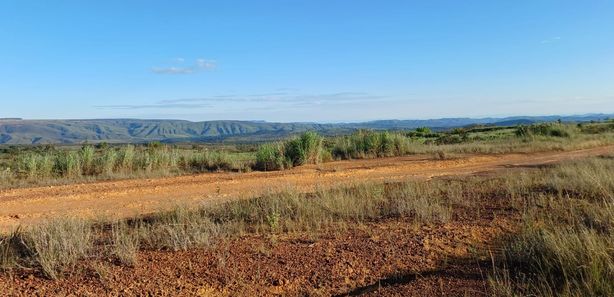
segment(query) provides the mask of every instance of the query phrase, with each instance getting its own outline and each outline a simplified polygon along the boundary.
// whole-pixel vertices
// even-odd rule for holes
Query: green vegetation
[[[120,178],[146,176],[186,174],[213,171],[249,171],[253,165],[252,154],[248,152],[234,152],[223,150],[189,149],[155,143],[144,146],[125,145],[119,146],[100,145],[96,147],[89,145],[85,145],[79,148],[61,148],[49,147],[29,149],[9,153],[5,159],[0,161],[0,174],[3,178],[0,184],[7,186],[18,184],[22,182],[42,183],[46,181],[63,180],[67,181],[94,178]]]
[[[239,200],[213,207],[205,207],[196,210],[179,207],[172,211],[141,218],[101,225],[72,219],[60,219],[23,231],[19,230],[10,235],[0,239],[0,265],[4,270],[28,267],[41,270],[48,278],[55,279],[74,269],[79,260],[111,258],[124,265],[136,265],[138,249],[155,249],[176,251],[208,246],[223,236],[236,236],[246,233],[273,233],[303,230],[312,231],[330,227],[342,227],[349,222],[358,223],[376,219],[412,216],[417,223],[442,222],[449,220],[452,203],[445,198],[447,191],[445,187],[431,187],[415,182],[397,184],[375,184],[330,190],[307,194],[288,192],[247,200]]]
[[[614,296],[614,205],[614,158],[611,156],[565,164],[551,170],[542,170],[515,182],[512,198],[518,203],[517,207],[523,209],[522,226],[517,234],[511,235],[503,247],[503,254],[491,282],[496,293],[503,296]]]
[[[414,145],[412,138],[407,137],[400,133],[380,132],[362,130],[351,135],[337,138],[332,141],[331,153],[334,159],[348,159],[369,158],[382,157],[399,156],[411,153]]]
[[[264,144],[260,146],[256,154],[256,160],[255,169],[266,171],[275,170],[279,170],[307,164],[317,164],[321,162],[323,149],[322,144],[322,137],[316,133],[310,131],[302,134],[298,137],[293,138],[284,142],[279,142],[271,144]]]
[[[544,123],[528,126],[521,126],[517,128],[516,133],[517,136],[527,137],[540,136],[565,137],[569,137],[573,134],[577,133],[577,128],[571,125],[567,125],[551,123]]]
[[[76,269],[77,263],[86,259],[109,259],[122,265],[138,265],[138,251],[146,249],[179,250],[210,246],[222,238],[238,236],[248,233],[271,235],[288,232],[317,232],[327,230],[342,230],[347,226],[382,220],[396,219],[419,224],[444,224],[472,212],[477,216],[490,213],[493,205],[498,205],[517,227],[498,242],[500,252],[493,255],[493,269],[488,279],[494,294],[504,296],[611,296],[614,292],[614,216],[614,156],[603,156],[537,169],[528,169],[494,177],[475,177],[459,180],[437,179],[426,182],[380,183],[364,184],[309,193],[287,192],[196,209],[178,208],[173,211],[114,223],[91,223],[75,220],[59,220],[26,230],[22,229],[0,238],[0,267],[5,270],[28,268],[40,271],[50,278],[57,278]]]
[[[12,187],[31,184],[50,184],[84,180],[187,174],[214,171],[219,171],[282,170],[306,164],[316,164],[333,160],[402,156],[412,154],[432,155],[437,159],[444,159],[455,154],[478,153],[488,154],[577,149],[614,143],[614,122],[596,122],[577,125],[554,123],[548,123],[514,127],[487,127],[479,126],[442,132],[434,132],[427,128],[419,128],[413,131],[382,131],[360,130],[348,135],[323,138],[315,132],[306,132],[283,141],[262,144],[256,149],[254,145],[239,147],[202,146],[184,147],[153,142],[146,145],[111,145],[103,143],[78,147],[63,147],[45,146],[0,148],[0,187]]]

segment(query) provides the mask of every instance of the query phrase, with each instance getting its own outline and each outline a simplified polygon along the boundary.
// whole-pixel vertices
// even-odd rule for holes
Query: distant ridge
[[[523,116],[500,118],[448,118],[424,120],[382,120],[358,123],[323,124],[315,123],[272,123],[261,121],[235,121],[231,120],[194,122],[180,120],[101,119],[85,120],[24,120],[16,118],[12,119],[8,118],[0,119],[0,144],[77,144],[85,142],[136,143],[153,141],[174,142],[201,142],[218,141],[230,138],[244,138],[252,140],[274,139],[309,130],[314,130],[324,134],[332,134],[345,133],[358,129],[414,129],[418,127],[429,127],[436,130],[440,130],[475,125],[491,125],[504,126],[561,120],[567,122],[582,122],[614,118],[614,114],[588,114],[572,116]]]

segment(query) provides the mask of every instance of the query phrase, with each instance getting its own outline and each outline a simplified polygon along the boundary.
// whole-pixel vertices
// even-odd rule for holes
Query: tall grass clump
[[[241,161],[235,159],[228,153],[224,151],[203,151],[205,152],[194,153],[187,156],[182,156],[179,161],[180,165],[184,170],[194,172],[221,171],[225,171],[242,170]]]
[[[79,259],[85,258],[92,247],[93,241],[91,225],[82,220],[70,219],[52,221],[35,227],[27,231],[26,241],[35,262],[46,276],[52,279],[56,279],[60,277],[63,272],[74,270],[76,264]]]
[[[0,271],[7,271],[14,268],[18,266],[21,258],[23,258],[25,253],[28,252],[24,248],[22,233],[22,229],[18,228],[9,234],[2,237],[0,237]]]
[[[76,178],[82,175],[81,159],[78,153],[73,151],[62,151],[57,154],[55,159],[54,170],[58,175],[63,177],[70,178]]]
[[[269,232],[310,231],[333,226],[338,223],[359,223],[379,219],[408,217],[419,223],[428,223],[445,222],[450,219],[451,210],[448,202],[440,191],[420,186],[416,183],[409,182],[398,184],[369,184],[319,191],[309,194],[297,193],[292,191],[246,200],[233,201],[206,211],[208,216],[215,222],[228,227],[235,232]]]
[[[298,166],[306,164],[317,164],[321,162],[322,138],[315,132],[309,131],[302,134],[298,137],[287,141],[284,146],[285,151],[284,152],[285,158],[290,162],[292,166]]]
[[[380,157],[401,156],[409,153],[412,146],[411,138],[399,133],[383,132],[378,132],[365,130],[361,130],[353,134],[334,139],[331,151],[333,158],[338,159],[349,159],[372,158]]]
[[[536,173],[516,184],[516,193],[526,197],[521,206],[524,210],[522,225],[517,234],[511,236],[503,247],[502,262],[491,278],[492,287],[498,295],[513,296],[527,295],[536,296],[614,296],[614,210],[614,185],[612,181],[614,158],[593,158],[588,160],[570,162]]]
[[[123,264],[130,266],[134,266],[137,261],[137,255],[140,245],[140,237],[138,232],[138,228],[133,228],[123,221],[115,223],[111,227],[112,245],[111,254],[114,256]]]
[[[256,153],[256,158],[255,169],[265,171],[279,170],[283,170],[288,162],[286,161],[284,151],[284,147],[283,143],[268,143],[260,146]]]
[[[161,214],[151,218],[149,224],[142,224],[139,228],[139,237],[141,242],[146,246],[151,248],[171,250],[175,251],[184,250],[195,247],[209,246],[220,235],[220,227],[212,221],[200,211],[190,210],[185,207],[177,207],[173,211]]]
[[[18,171],[19,175],[28,178],[49,178],[53,176],[54,169],[55,163],[53,155],[50,153],[37,154],[35,153],[28,153],[17,158],[17,162],[16,167]]]
[[[256,153],[256,161],[254,167],[259,170],[280,170],[306,164],[317,164],[322,162],[323,150],[323,138],[313,131],[308,131],[299,136],[283,142],[277,143],[270,143],[261,145]]]
[[[122,147],[121,147],[118,154],[117,167],[120,172],[128,173],[133,171],[134,169],[135,153],[135,147],[132,145],[127,145]]]
[[[610,234],[600,234],[589,228],[557,228],[547,229],[541,228],[536,230],[525,230],[514,240],[505,246],[505,252],[506,266],[512,268],[505,272],[514,276],[513,280],[518,282],[514,288],[516,293],[520,295],[555,296],[614,296],[614,251],[612,244],[614,237]],[[498,279],[511,278],[499,276]]]
[[[115,171],[117,160],[117,151],[111,148],[106,150],[105,150],[99,158],[97,164],[98,170],[97,170],[99,175],[112,176]]]
[[[568,138],[577,133],[577,128],[571,125],[567,125],[558,123],[541,123],[527,126],[519,126],[516,131],[516,136],[529,137],[540,136],[561,137]]]
[[[95,149],[93,146],[89,145],[84,145],[81,149],[79,153],[80,154],[82,169],[82,173],[85,175],[92,175],[96,174],[95,165]]]

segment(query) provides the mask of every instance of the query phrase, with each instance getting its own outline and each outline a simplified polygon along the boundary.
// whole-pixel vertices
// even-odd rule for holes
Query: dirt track
[[[473,174],[500,170],[517,166],[539,165],[614,152],[614,145],[577,151],[524,154],[488,155],[473,155],[451,160],[434,160],[424,156],[417,156],[364,160],[331,162],[319,165],[305,166],[282,172],[214,173],[167,178],[112,181],[49,187],[4,190],[0,192],[0,231],[7,231],[21,224],[25,225],[41,221],[47,218],[75,216],[91,218],[122,218],[171,208],[177,205],[193,205],[205,203],[214,203],[230,199],[251,197],[290,188],[302,191],[310,191],[314,189],[368,181],[397,181],[411,178],[428,179],[436,176]]]

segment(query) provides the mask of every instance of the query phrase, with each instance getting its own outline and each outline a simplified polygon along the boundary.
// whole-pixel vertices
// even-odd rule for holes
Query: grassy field
[[[421,128],[411,131],[398,131],[394,132],[361,130],[349,135],[332,137],[323,137],[313,132],[307,132],[290,139],[258,145],[168,145],[155,142],[144,145],[112,145],[104,144],[61,147],[50,146],[0,147],[0,187],[7,188],[34,185],[49,185],[105,179],[118,179],[180,175],[214,171],[222,171],[281,170],[305,164],[315,164],[334,160],[401,156],[413,154],[430,154],[435,158],[444,159],[459,154],[489,154],[579,149],[614,143],[614,122],[600,122],[599,123],[571,124],[549,123],[515,127],[476,127],[435,133],[426,128]]]
[[[473,253],[474,260],[492,262],[488,275],[489,291],[498,296],[610,296],[614,294],[614,213],[614,154],[535,169],[516,170],[502,176],[458,179],[437,179],[426,182],[380,183],[365,184],[305,194],[288,192],[247,200],[241,200],[199,209],[178,208],[174,211],[112,223],[62,219],[31,228],[18,230],[0,240],[0,267],[7,272],[23,269],[41,272],[46,278],[55,279],[74,274],[82,261],[95,259],[114,265],[139,266],[139,252],[146,250],[184,251],[196,248],[212,247],[225,238],[239,238],[251,234],[271,235],[301,232],[316,235],[330,230],[342,233],[351,226],[394,220],[409,221],[419,226],[436,226],[460,221],[469,213],[480,217],[498,209],[496,215],[511,221],[514,228],[488,247]]]

